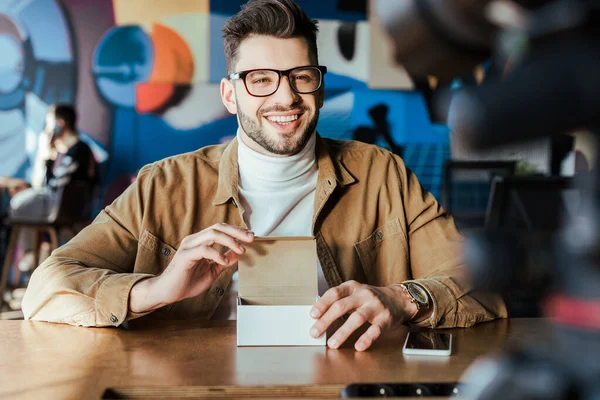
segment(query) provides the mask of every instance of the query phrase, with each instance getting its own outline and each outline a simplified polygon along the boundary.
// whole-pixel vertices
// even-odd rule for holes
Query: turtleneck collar
[[[238,141],[238,156],[239,174],[240,178],[239,185],[241,189],[252,190],[279,189],[298,184],[298,180],[304,180],[305,177],[315,172],[317,168],[315,148],[316,144],[316,133],[313,132],[305,147],[297,154],[286,157],[275,157],[262,154],[253,150],[245,144],[238,127],[237,137]]]

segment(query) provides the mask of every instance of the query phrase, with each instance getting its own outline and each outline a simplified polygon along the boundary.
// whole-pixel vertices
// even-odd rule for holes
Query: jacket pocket
[[[135,272],[158,275],[164,271],[169,264],[176,253],[177,249],[167,244],[151,233],[145,229],[139,240],[138,253],[136,259],[136,265]]]
[[[406,238],[398,217],[387,220],[385,224],[379,227],[365,239],[358,242],[354,246],[366,275],[370,284],[379,286],[388,285],[399,280],[398,275],[408,275],[402,268],[407,269],[408,261],[408,254]]]

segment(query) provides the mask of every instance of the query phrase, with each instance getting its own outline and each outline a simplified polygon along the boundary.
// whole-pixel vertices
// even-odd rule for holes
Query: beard
[[[319,114],[318,108],[313,116],[308,122],[305,129],[298,135],[294,132],[289,136],[271,137],[265,130],[262,124],[262,115],[269,112],[283,112],[295,110],[303,112],[303,117],[307,115],[310,109],[299,105],[296,106],[292,105],[291,107],[275,106],[259,110],[257,114],[257,119],[252,118],[246,114],[238,107],[237,109],[240,126],[249,137],[267,151],[273,154],[289,156],[299,153],[305,147],[317,125]]]

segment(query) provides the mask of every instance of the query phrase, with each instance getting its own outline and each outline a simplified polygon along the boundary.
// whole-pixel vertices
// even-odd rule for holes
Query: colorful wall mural
[[[237,127],[236,118],[227,113],[220,100],[219,83],[225,72],[221,29],[228,17],[237,12],[245,0],[7,0],[0,2],[0,126],[0,175],[27,177],[34,159],[37,136],[43,127],[45,111],[50,104],[57,102],[73,102],[80,112],[80,129],[105,165],[103,178],[106,185],[136,171],[145,164],[173,155],[228,140],[234,135]],[[323,136],[344,139],[358,139],[378,144],[403,154],[407,163],[417,174],[426,188],[439,195],[443,160],[449,157],[449,136],[446,126],[431,122],[423,95],[414,90],[409,76],[391,72],[388,86],[376,67],[378,58],[387,56],[380,46],[373,46],[372,27],[367,17],[366,1],[326,0],[298,0],[299,4],[320,23],[319,48],[320,63],[328,66],[329,72],[326,76],[326,100],[318,127]]]

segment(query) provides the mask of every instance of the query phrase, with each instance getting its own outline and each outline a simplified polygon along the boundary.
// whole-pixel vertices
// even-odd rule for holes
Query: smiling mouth
[[[264,117],[271,122],[274,122],[280,125],[286,126],[287,125],[291,125],[293,122],[298,120],[302,114],[294,114],[292,115],[269,115],[268,117]]]
[[[301,117],[302,117],[303,113],[296,113],[298,114],[286,115],[271,115],[263,117],[270,122],[278,125],[283,127],[287,127],[296,124]]]

